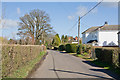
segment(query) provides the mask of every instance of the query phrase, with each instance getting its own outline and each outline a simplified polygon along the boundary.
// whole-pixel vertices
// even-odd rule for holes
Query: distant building
[[[68,41],[70,41],[74,39],[72,38],[74,37],[70,36],[68,37]]]
[[[92,44],[94,46],[118,46],[118,33],[117,35],[118,31],[118,25],[108,25],[106,21],[105,24],[102,26],[100,26],[92,27],[88,29],[82,33],[82,43],[85,44]]]
[[[78,41],[78,37],[77,36],[73,39],[76,41]]]
[[[77,44],[78,42],[78,37],[77,36],[73,38],[72,36],[69,36],[68,39],[69,42],[73,44]],[[81,40],[81,39],[80,38],[80,40]]]

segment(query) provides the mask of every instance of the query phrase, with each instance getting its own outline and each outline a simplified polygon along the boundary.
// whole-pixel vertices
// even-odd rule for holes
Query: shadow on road
[[[92,61],[81,61],[83,62],[90,65],[94,67],[100,67],[94,64],[90,62]]]
[[[120,80],[120,76],[116,74],[109,70],[105,69],[89,69],[92,71],[102,72],[105,73],[110,76],[117,80]],[[101,66],[97,66],[94,64],[90,62],[92,61],[81,61],[83,62],[90,65],[94,67],[99,67]]]
[[[109,78],[100,76],[91,74],[83,73],[70,71],[66,70],[61,70],[51,69],[49,70],[56,71],[69,73],[79,74],[83,75],[92,76],[98,78],[105,79],[109,79],[112,80]]]

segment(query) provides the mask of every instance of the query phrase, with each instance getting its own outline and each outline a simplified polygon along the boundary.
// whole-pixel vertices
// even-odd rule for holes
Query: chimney
[[[107,20],[104,25],[104,26],[108,25],[108,24]]]

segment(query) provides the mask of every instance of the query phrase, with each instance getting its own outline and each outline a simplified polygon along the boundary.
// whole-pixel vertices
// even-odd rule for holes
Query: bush
[[[86,52],[90,54],[91,52],[92,46],[90,45],[86,45]]]
[[[58,50],[58,47],[56,46],[55,45],[54,50]]]
[[[77,49],[77,44],[66,44],[65,47],[66,52],[69,53],[76,53]]]
[[[95,50],[96,56],[97,57],[99,61],[107,62],[108,63],[112,63],[112,50],[110,48],[109,50],[100,48],[96,48]]]
[[[71,52],[71,48],[70,44],[66,44],[65,47],[66,52],[69,53]]]
[[[77,48],[77,54],[82,54],[82,44],[80,44]]]
[[[64,51],[65,49],[65,45],[60,45],[58,49],[60,51]]]
[[[120,49],[114,49],[113,52],[112,59],[114,60],[112,60],[114,67],[119,67],[120,69],[120,50],[119,52]]]
[[[83,54],[84,53],[86,52],[86,45],[82,45]]]
[[[119,53],[118,49],[113,49],[101,48],[97,48],[95,49],[96,57],[97,57],[99,61],[105,62],[111,64],[112,64],[117,67],[120,67],[119,64],[120,64],[119,57],[120,53]]]

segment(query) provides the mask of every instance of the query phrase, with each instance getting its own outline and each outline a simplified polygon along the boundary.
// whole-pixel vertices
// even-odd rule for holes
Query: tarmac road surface
[[[113,73],[112,72],[99,67],[97,67],[93,65],[92,66],[89,62],[79,58],[66,53],[61,53],[58,51],[48,50],[48,56],[47,54],[46,58],[40,67],[32,74],[31,78],[60,78],[58,79],[63,78],[87,78],[85,79],[89,78],[93,78],[96,79],[101,78],[100,80],[108,78],[117,79],[119,78],[119,80],[120,80],[120,78],[119,76]]]

